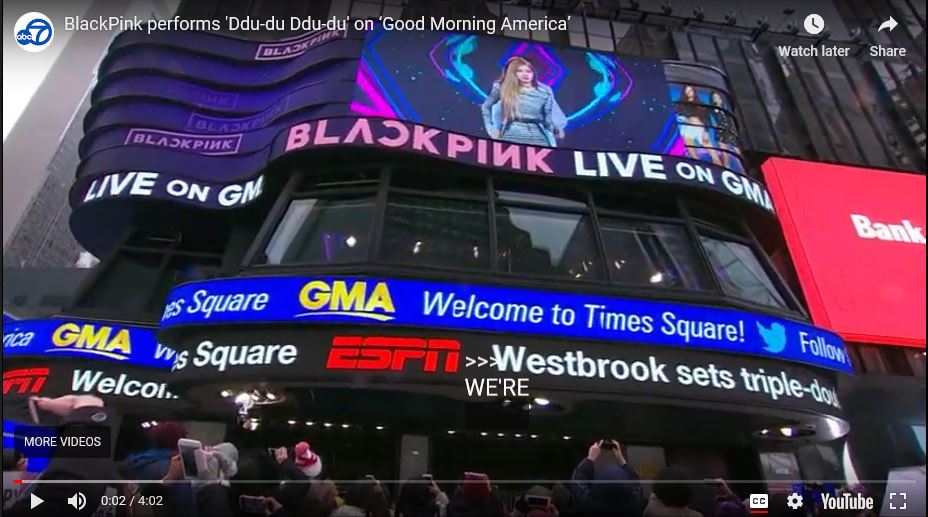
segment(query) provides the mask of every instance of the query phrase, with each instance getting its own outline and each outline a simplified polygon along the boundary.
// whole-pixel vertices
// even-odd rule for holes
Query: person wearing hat
[[[228,485],[228,481],[237,474],[237,465],[239,453],[236,446],[228,442],[224,442],[205,449],[205,461],[206,469],[194,484],[198,489],[207,484],[214,483],[219,483]]]
[[[593,443],[588,450],[588,454],[575,469],[572,478],[579,515],[640,515],[644,507],[642,492],[637,473],[626,461],[620,445],[616,440],[606,439]]]
[[[447,517],[504,517],[508,514],[502,500],[492,486],[488,474],[477,472],[465,472],[460,486],[447,506],[446,513]]]
[[[180,439],[187,437],[187,431],[182,424],[175,422],[164,422],[151,428],[148,433],[150,448],[131,455],[123,461],[127,470],[135,479],[146,480],[157,480],[163,478],[169,470],[172,457],[178,453],[177,444]]]
[[[512,514],[512,517],[557,517],[559,513],[556,507],[553,503],[553,496],[552,491],[545,487],[540,485],[534,485],[527,490],[524,494],[516,500]]]
[[[123,467],[126,473],[134,480],[163,481],[170,471],[173,457],[179,454],[177,447],[179,440],[187,437],[187,431],[184,425],[178,422],[169,421],[160,423],[151,428],[148,432],[150,448],[140,452],[132,454],[123,461]],[[188,482],[180,482],[165,486],[148,483],[142,484],[142,495],[163,495],[166,506],[173,512],[180,514],[189,514],[196,510],[196,496],[192,484]]]
[[[317,479],[321,474],[323,465],[321,458],[312,451],[309,443],[305,441],[301,441],[294,446],[294,463],[309,479]]]
[[[293,449],[293,455],[291,459],[287,447],[277,448],[274,452],[275,459],[280,468],[281,475],[285,481],[281,487],[280,501],[288,508],[297,509],[306,498],[311,486],[306,480],[317,481],[322,471],[322,459],[312,451],[308,442],[301,441]]]
[[[397,499],[395,516],[400,517],[437,517],[445,514],[444,510],[450,502],[448,497],[434,481],[431,475],[424,474],[410,479],[401,485]]]

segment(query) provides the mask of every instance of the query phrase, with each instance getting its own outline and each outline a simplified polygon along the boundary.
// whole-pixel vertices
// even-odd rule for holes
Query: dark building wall
[[[865,375],[847,382],[841,389],[846,392],[844,407],[852,429],[848,437],[848,444],[858,478],[862,480],[885,480],[892,468],[925,465],[925,454],[918,442],[912,428],[913,425],[925,426],[925,405],[926,389],[924,378],[918,379],[909,377]],[[877,496],[882,496],[883,486],[870,483],[871,489]]]
[[[4,267],[3,272],[3,293],[4,309],[8,309],[21,318],[31,318],[42,317],[57,313],[72,303],[74,296],[91,273],[92,269],[70,268],[17,268]]]

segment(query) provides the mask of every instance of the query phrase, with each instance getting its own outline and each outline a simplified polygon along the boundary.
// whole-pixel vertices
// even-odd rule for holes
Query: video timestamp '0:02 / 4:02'
[[[100,506],[133,506],[137,505],[144,506],[161,506],[165,503],[163,496],[149,495],[151,496],[137,495],[128,496],[122,495],[101,496]]]

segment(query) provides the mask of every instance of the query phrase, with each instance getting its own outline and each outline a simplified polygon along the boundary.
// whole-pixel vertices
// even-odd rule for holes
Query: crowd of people
[[[40,515],[30,508],[28,493],[34,493],[45,500],[65,500],[78,489],[84,493],[87,503],[83,515],[239,517],[251,516],[364,517],[570,517],[574,516],[697,517],[704,515],[690,507],[693,497],[693,478],[686,469],[671,467],[659,472],[648,495],[617,441],[606,439],[593,443],[568,480],[548,486],[539,483],[514,496],[503,496],[486,473],[465,471],[454,484],[439,483],[426,473],[399,484],[392,495],[389,486],[370,475],[354,480],[335,482],[326,478],[323,460],[305,440],[290,447],[240,451],[233,443],[220,443],[200,448],[195,474],[184,461],[178,447],[187,438],[183,424],[165,422],[149,430],[150,448],[116,462],[113,458],[79,459],[53,457],[39,479],[73,481],[67,484],[32,484],[11,507],[4,509],[4,515]],[[36,406],[61,418],[61,425],[115,425],[116,418],[98,397],[70,395],[53,399],[36,399]],[[714,480],[717,491],[711,517],[745,517],[750,514],[745,502],[722,479]],[[800,509],[790,513],[784,494],[782,502],[772,496],[769,515],[833,515]],[[26,461],[21,455],[4,454],[5,468],[25,469]],[[100,506],[100,501],[113,501],[112,495],[125,496],[124,501],[145,499],[146,504]],[[126,481],[109,485],[80,483],[99,479]]]

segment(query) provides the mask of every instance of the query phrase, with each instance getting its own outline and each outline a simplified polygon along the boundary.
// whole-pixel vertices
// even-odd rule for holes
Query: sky
[[[69,16],[83,16],[93,4],[93,0],[4,0],[2,4],[3,16],[3,135],[4,142],[16,121],[25,109],[33,95],[68,42],[74,31],[64,31],[64,17]],[[51,19],[54,26],[54,37],[49,47],[42,52],[32,53],[22,50],[15,41],[14,26],[19,18],[27,12],[42,12]],[[116,0],[131,6],[125,16],[136,15],[143,18],[170,15],[177,7],[179,0]],[[88,85],[75,85],[84,89]]]
[[[91,0],[72,0],[63,8],[60,3],[55,2],[55,13],[45,12],[51,18],[56,30],[51,46],[43,52],[31,53],[20,49],[13,39],[14,25],[20,16],[39,7],[43,2],[14,1],[3,1],[3,88],[3,135],[4,141],[11,129],[66,44],[72,33],[61,29],[64,15],[79,15],[84,13],[91,4]]]

